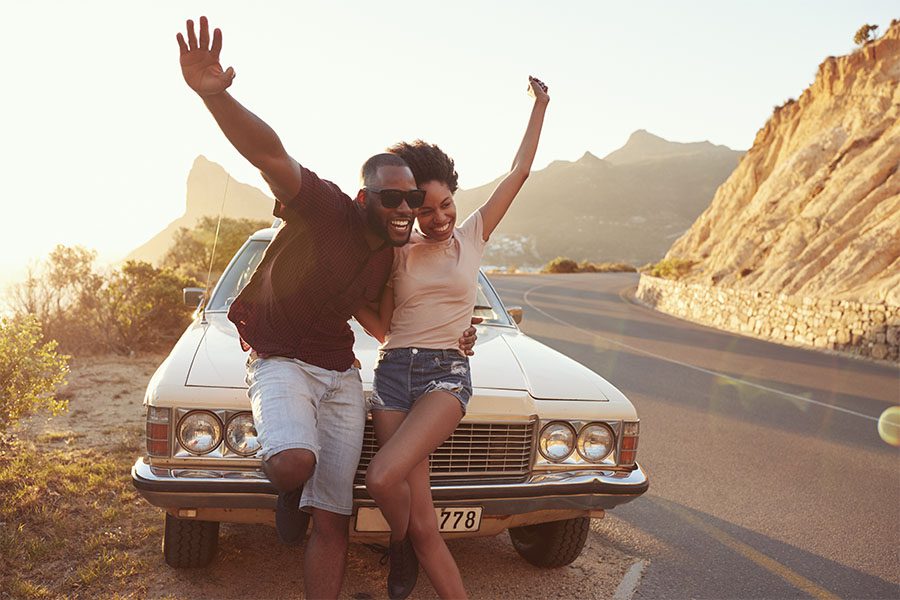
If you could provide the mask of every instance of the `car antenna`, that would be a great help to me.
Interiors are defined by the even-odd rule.
[[[213,267],[222,218],[230,180],[230,174],[226,172],[226,179],[221,206],[220,207],[210,260],[204,295],[205,299],[201,311],[201,324],[208,324],[205,313],[208,302],[210,290],[211,273]]]

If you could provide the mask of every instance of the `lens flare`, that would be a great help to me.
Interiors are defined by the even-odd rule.
[[[879,435],[884,442],[896,447],[900,447],[900,406],[892,406],[885,410],[879,417],[877,426]]]

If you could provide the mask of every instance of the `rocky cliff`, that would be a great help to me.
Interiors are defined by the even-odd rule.
[[[274,200],[255,187],[230,179],[224,168],[201,155],[196,158],[187,178],[185,211],[183,215],[169,224],[166,228],[132,252],[125,258],[158,262],[168,250],[175,234],[180,227],[192,228],[199,218],[203,216],[217,217],[220,212],[227,217],[265,220],[269,222],[273,221],[272,212]],[[226,181],[228,182],[226,195]]]
[[[853,300],[900,305],[900,62],[900,22],[893,23],[883,37],[847,56],[827,58],[820,66],[814,81],[797,100],[778,106],[732,174],[717,191],[710,206],[669,250],[667,258],[687,259],[695,263],[685,281],[726,288],[756,290],[797,296]]]

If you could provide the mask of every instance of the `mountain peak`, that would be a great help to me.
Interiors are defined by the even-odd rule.
[[[702,152],[720,151],[729,153],[734,151],[724,146],[717,146],[707,141],[684,143],[670,141],[642,129],[633,132],[623,146],[607,155],[604,160],[616,165],[628,164],[694,154]]]
[[[601,162],[604,160],[589,152],[591,151],[586,151],[576,162],[585,164],[589,164],[594,163]]]
[[[638,129],[630,135],[626,145],[634,143],[658,142],[671,143],[661,137],[656,135],[644,129]]]

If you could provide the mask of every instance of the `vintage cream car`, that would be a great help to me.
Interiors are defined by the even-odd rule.
[[[522,309],[506,310],[485,276],[481,275],[475,314],[484,318],[472,362],[473,395],[466,415],[450,439],[434,452],[430,460],[433,495],[440,527],[447,536],[491,536],[507,530],[518,553],[532,564],[548,567],[565,565],[576,559],[583,549],[591,518],[603,517],[604,511],[637,498],[648,489],[648,476],[635,461],[640,423],[633,405],[619,390],[594,372],[523,334],[516,325]],[[137,459],[132,469],[133,484],[151,504],[166,510],[163,549],[166,562],[175,568],[207,565],[215,557],[220,522],[273,523],[276,492],[261,470],[256,454],[258,446],[244,380],[246,355],[242,352],[235,327],[226,319],[227,308],[254,270],[276,230],[264,229],[251,236],[230,263],[208,301],[149,382],[146,394],[146,455]],[[365,469],[377,449],[371,424],[365,429],[363,450],[354,486],[354,511],[351,535],[356,538],[386,538],[387,525],[363,486]],[[364,386],[370,390],[377,353],[377,343],[353,323]],[[185,302],[198,303],[203,290],[185,290]]]

